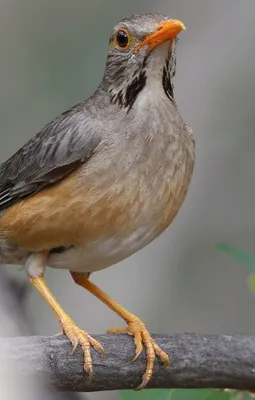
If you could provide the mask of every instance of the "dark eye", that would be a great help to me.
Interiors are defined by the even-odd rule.
[[[116,36],[116,41],[118,46],[122,49],[127,49],[129,46],[129,35],[127,31],[123,29],[121,29],[117,31]]]

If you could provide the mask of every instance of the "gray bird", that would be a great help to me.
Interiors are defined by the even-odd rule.
[[[126,321],[128,327],[111,329],[110,333],[127,333],[134,336],[137,358],[145,346],[147,354],[147,364],[140,388],[144,388],[151,379],[156,354],[168,366],[169,357],[154,341],[142,321],[117,303],[89,280],[90,273],[103,269],[119,262],[147,245],[168,227],[177,213],[185,198],[193,170],[195,156],[194,141],[191,130],[184,122],[177,108],[173,91],[173,79],[176,67],[175,47],[177,35],[185,28],[182,22],[157,14],[146,14],[124,19],[115,26],[111,35],[105,72],[99,87],[90,98],[68,110],[51,122],[0,167],[0,263],[24,265],[31,282],[50,305],[59,320],[63,331],[75,348],[79,343],[84,353],[84,369],[92,377],[91,345],[103,355],[103,347],[85,331],[81,330],[65,312],[50,291],[43,278],[46,266],[69,270],[75,282],[91,292]]]

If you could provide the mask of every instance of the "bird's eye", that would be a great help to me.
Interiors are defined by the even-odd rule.
[[[116,41],[117,45],[121,50],[125,50],[129,48],[130,40],[130,38],[128,32],[124,29],[119,29],[116,34]]]

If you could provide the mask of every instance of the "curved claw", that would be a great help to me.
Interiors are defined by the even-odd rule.
[[[93,382],[94,377],[93,373],[93,369],[91,368],[92,369],[88,372],[89,376],[89,384],[90,386]]]
[[[138,391],[141,390],[145,388],[149,382],[149,380],[142,380],[142,383],[134,390]]]
[[[101,344],[96,340],[89,335],[88,334],[88,338],[90,342],[90,343],[97,352],[100,353],[101,359],[102,361],[104,358],[104,350]]]
[[[84,369],[89,375],[89,383],[91,384],[93,380],[92,358],[91,355],[91,346],[97,351],[101,354],[101,358],[103,358],[104,354],[103,348],[101,344],[96,340],[90,336],[87,332],[82,330],[76,326],[74,322],[70,319],[66,319],[62,324],[62,328],[64,333],[70,340],[73,346],[72,353],[76,350],[77,346],[80,345],[82,349],[84,356]]]
[[[72,343],[73,346],[72,350],[72,354],[75,352],[78,344],[78,341],[77,340],[74,344]]]
[[[53,335],[53,336],[57,337],[65,335],[64,334],[64,332],[62,331],[60,332],[59,332]]]
[[[169,357],[157,344],[152,338],[150,334],[141,320],[135,317],[128,325],[126,328],[113,328],[108,330],[107,333],[117,334],[121,334],[125,333],[134,337],[134,343],[136,348],[135,355],[132,361],[136,360],[142,352],[145,346],[147,362],[146,370],[142,378],[142,382],[136,390],[140,390],[145,388],[151,379],[153,372],[155,357],[158,356],[167,368],[169,364]]]
[[[143,350],[142,337],[141,332],[137,331],[135,332],[134,333],[134,341],[136,348],[135,355],[132,361],[132,362],[136,361],[138,357],[139,357]]]

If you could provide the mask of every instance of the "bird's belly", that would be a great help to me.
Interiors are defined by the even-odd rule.
[[[67,269],[79,272],[91,272],[103,269],[119,262],[141,249],[154,239],[157,234],[156,231],[155,226],[142,226],[136,231],[125,237],[120,236],[116,234],[110,237],[101,237],[94,241],[88,243],[84,246],[74,247],[64,251],[64,252],[57,254],[51,254],[48,264],[51,268]]]
[[[49,260],[49,266],[55,268],[60,268],[69,269],[75,271],[91,272],[103,269],[119,262],[143,248],[163,232],[170,224],[176,215],[186,195],[189,179],[181,170],[178,179],[169,181],[163,180],[157,188],[147,188],[147,201],[136,200],[138,204],[136,205],[134,199],[132,207],[123,208],[123,213],[125,217],[123,220],[124,227],[118,224],[115,226],[113,217],[111,219],[112,223],[111,228],[115,228],[108,235],[109,229],[101,231],[95,239],[89,240],[87,236],[83,243],[75,246],[61,253],[52,253]]]

